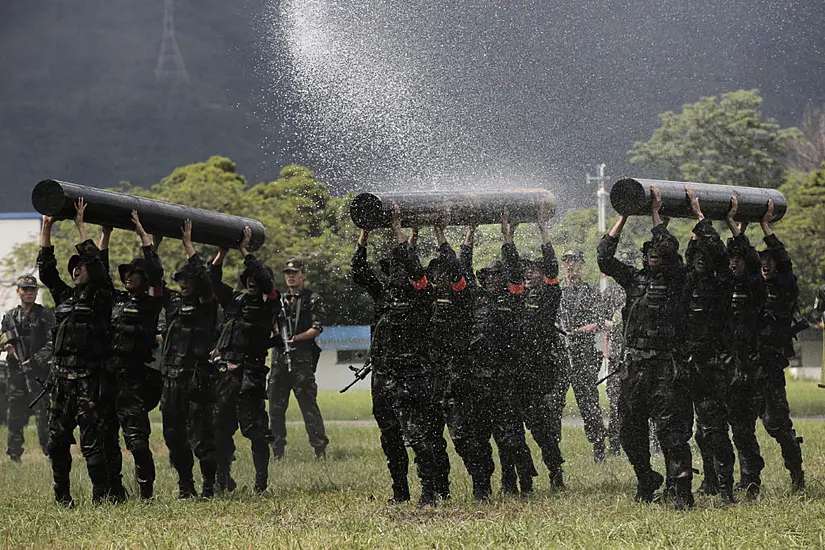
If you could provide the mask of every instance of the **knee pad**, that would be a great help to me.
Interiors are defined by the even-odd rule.
[[[149,452],[150,449],[148,440],[140,439],[135,439],[127,442],[127,449],[134,455]]]

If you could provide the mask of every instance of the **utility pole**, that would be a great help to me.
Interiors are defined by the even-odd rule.
[[[174,0],[165,0],[164,9],[163,34],[160,51],[155,71],[157,83],[163,82],[175,84],[189,84],[189,76],[175,36],[174,17]]]
[[[606,216],[607,194],[605,186],[605,169],[606,165],[603,163],[598,166],[598,176],[592,176],[586,172],[586,183],[588,187],[595,182],[598,184],[597,196],[598,218],[598,229],[600,238],[606,233]],[[605,275],[601,273],[600,282],[600,290],[603,294],[606,289],[607,280]]]

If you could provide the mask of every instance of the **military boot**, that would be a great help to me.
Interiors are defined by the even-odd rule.
[[[549,475],[550,485],[551,490],[560,491],[565,490],[565,486],[563,478],[563,472],[561,468],[557,468],[559,469],[552,470]]]
[[[724,502],[731,504],[735,503],[734,490],[733,473],[720,476],[719,483],[720,489],[720,493]]]
[[[721,489],[719,477],[712,458],[707,458],[703,457],[704,467],[704,476],[698,490],[699,493],[710,496],[719,494]]]
[[[265,443],[253,452],[253,462],[255,470],[255,481],[253,489],[255,493],[261,493],[265,491],[268,485],[269,448]]]
[[[746,491],[746,498],[749,500],[755,500],[759,495],[761,487],[761,478],[759,474],[742,474],[740,481],[736,483],[734,489]]]
[[[449,476],[444,474],[440,474],[437,479],[435,486],[436,492],[439,497],[443,500],[448,500],[451,498]]]
[[[417,505],[418,508],[435,507],[437,502],[436,498],[436,492],[431,486],[425,487],[422,486],[422,493],[419,501]]]
[[[218,469],[216,476],[216,486],[218,493],[229,493],[235,490],[238,485],[231,475],[230,469],[224,465],[221,465]]]
[[[794,469],[790,471],[791,482],[792,484],[791,489],[792,493],[799,493],[805,490],[805,479],[804,472],[801,467]]]
[[[91,463],[87,460],[87,468],[90,479],[92,483],[92,501],[95,505],[105,501],[112,501],[112,492],[108,482],[107,469],[106,464],[99,459]]]
[[[139,488],[140,494],[140,498],[145,500],[153,498],[153,486],[156,474],[154,461],[147,445],[147,449],[134,450],[133,454],[135,462],[135,470],[136,478]]]
[[[521,497],[526,498],[532,495],[534,485],[532,476],[519,477],[520,493]]]
[[[179,489],[179,499],[184,499],[197,498],[198,494],[195,488],[193,476],[191,470],[187,471],[182,471],[178,470],[179,479],[178,483]]]
[[[598,464],[604,462],[606,457],[605,445],[603,440],[597,440],[593,445],[593,452],[594,462]]]
[[[692,488],[692,476],[685,476],[675,479],[676,499],[674,510],[685,511],[692,510],[695,504]]]
[[[394,472],[392,476],[392,483],[393,497],[388,500],[388,504],[392,505],[411,501],[410,500],[410,492],[406,472]]]
[[[473,488],[473,497],[476,503],[483,503],[491,501],[491,487],[490,478],[488,477],[477,476],[472,478]]]
[[[206,499],[212,499],[215,495],[215,485],[217,473],[217,465],[215,461],[211,460],[201,460],[200,465],[202,477],[202,485],[201,498]]]
[[[56,483],[54,485],[54,493],[56,502],[61,505],[67,508],[72,508],[76,505],[71,495],[68,479],[64,482]]]
[[[637,490],[634,499],[636,502],[647,503],[651,503],[653,500],[655,491],[659,488],[664,481],[664,477],[653,469],[637,477]]]
[[[518,495],[517,476],[514,468],[510,467],[506,468],[502,466],[501,479],[501,493],[507,495]]]

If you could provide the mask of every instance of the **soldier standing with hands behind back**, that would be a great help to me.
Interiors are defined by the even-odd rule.
[[[40,391],[35,378],[45,381],[48,375],[49,350],[45,348],[49,333],[54,325],[54,314],[48,309],[39,304],[35,303],[38,295],[38,284],[35,276],[27,275],[17,279],[17,293],[21,302],[19,306],[6,312],[2,322],[2,333],[0,344],[7,353],[7,360],[9,372],[8,388],[8,443],[7,454],[13,462],[20,463],[23,452],[24,431],[31,413],[27,405]],[[41,399],[34,408],[34,412],[40,445],[43,452],[47,454],[48,435],[47,414],[47,399]]]
[[[269,382],[270,426],[273,438],[273,456],[276,460],[283,458],[286,441],[285,415],[288,407],[290,392],[294,391],[304,420],[310,444],[313,448],[317,459],[325,459],[328,442],[322,416],[317,403],[317,385],[315,377],[320,350],[315,340],[322,332],[325,313],[324,305],[320,295],[305,287],[307,272],[303,260],[294,257],[288,261],[283,270],[288,290],[281,298],[281,315],[279,321],[279,333],[284,347],[274,350]]]

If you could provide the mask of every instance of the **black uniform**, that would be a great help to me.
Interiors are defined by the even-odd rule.
[[[370,269],[366,257],[366,247],[358,246],[352,261],[354,281],[365,287],[371,296],[382,303],[381,318],[377,320],[376,335],[381,337],[382,361],[373,367],[382,369],[378,374],[385,376],[392,393],[392,406],[407,444],[413,449],[422,488],[421,504],[434,503],[440,481],[444,479],[443,467],[448,461],[443,433],[444,419],[441,406],[441,395],[432,375],[432,368],[427,351],[429,318],[432,310],[433,290],[417,257],[409,253],[406,243],[401,243],[394,250],[393,261],[403,264],[411,279],[406,285],[380,281]]]
[[[560,434],[561,413],[565,405],[568,388],[572,385],[576,401],[584,423],[584,428],[588,441],[593,445],[597,460],[601,459],[604,451],[605,431],[596,383],[601,365],[601,359],[595,344],[595,332],[587,334],[570,334],[564,338],[564,348],[561,352],[560,363],[560,374],[555,394],[558,405],[558,430]],[[567,284],[563,286],[559,312],[562,328],[567,331],[585,325],[602,323],[603,309],[599,292],[587,283],[582,281],[575,285]]]
[[[781,241],[773,234],[764,238],[767,249],[760,254],[772,257],[776,262],[778,274],[773,279],[765,280],[766,290],[765,303],[761,312],[759,342],[759,358],[756,373],[756,408],[766,430],[780,445],[785,466],[790,472],[794,490],[804,489],[804,476],[802,468],[801,439],[797,437],[791,420],[785,385],[784,369],[789,363],[788,358],[793,356],[792,333],[793,318],[799,291],[790,256]]]
[[[125,498],[121,480],[122,455],[119,443],[119,435],[122,428],[127,449],[132,453],[135,463],[135,475],[142,498],[152,498],[155,475],[155,465],[149,445],[151,426],[148,413],[155,406],[147,401],[147,395],[156,383],[153,369],[148,366],[154,359],[154,351],[157,347],[156,332],[159,314],[163,307],[163,268],[155,249],[150,245],[142,248],[143,257],[118,267],[122,282],[131,270],[142,270],[148,286],[147,292],[133,295],[125,291],[113,291],[112,326],[110,345],[110,358],[105,362],[104,382],[106,429],[106,450],[111,496],[117,500]],[[108,271],[108,250],[102,250],[103,261]]]
[[[522,328],[520,361],[522,371],[520,377],[522,384],[519,393],[522,400],[525,423],[542,452],[542,458],[550,474],[551,486],[559,488],[563,486],[562,473],[563,458],[559,447],[562,411],[558,407],[554,391],[561,375],[559,333],[555,328],[562,294],[558,278],[558,262],[552,244],[542,245],[542,257],[537,266],[543,274],[543,282],[537,286],[527,289],[524,295],[521,324]]]
[[[50,332],[55,324],[53,312],[39,304],[33,304],[29,312],[25,312],[21,306],[7,311],[2,321],[0,345],[12,344],[17,351],[18,359],[7,353],[7,370],[8,374],[7,391],[8,444],[6,454],[14,461],[19,462],[24,450],[24,429],[28,424],[30,415],[34,413],[40,446],[43,452],[47,455],[48,441],[48,399],[41,399],[32,411],[28,407],[29,403],[42,389],[36,378],[44,382],[48,379],[51,356],[50,349],[46,347]]]
[[[241,280],[251,277],[258,283],[260,295],[252,296],[246,292],[236,291],[222,281],[222,265],[211,264],[210,270],[215,291],[226,316],[226,321],[217,345],[220,358],[221,372],[218,390],[217,425],[218,473],[218,487],[222,490],[231,488],[230,471],[235,449],[233,437],[238,425],[245,437],[251,440],[254,467],[256,472],[254,490],[260,492],[266,489],[268,481],[269,444],[271,437],[268,427],[265,403],[267,368],[265,361],[268,350],[272,345],[272,335],[279,304],[279,294],[273,287],[274,282],[271,271],[250,254],[244,258],[245,268]]]
[[[732,280],[728,266],[728,258],[723,242],[708,220],[702,220],[692,231],[697,238],[691,240],[686,251],[686,260],[688,271],[683,293],[683,302],[685,309],[685,324],[682,336],[687,356],[687,365],[690,371],[690,390],[697,421],[696,440],[707,464],[713,463],[713,467],[705,467],[705,492],[716,493],[720,489],[726,498],[732,499],[734,455],[728,432],[726,405],[728,374],[722,355],[726,348],[725,331],[732,292]],[[704,258],[705,271],[699,273],[694,266],[694,259],[700,255]]]
[[[286,416],[290,395],[293,391],[302,414],[310,446],[315,450],[316,456],[323,457],[329,441],[326,435],[322,414],[317,403],[318,390],[315,374],[321,350],[314,339],[295,342],[286,346],[284,342],[312,328],[323,332],[325,312],[323,301],[319,294],[307,288],[302,288],[299,292],[282,294],[278,303],[280,314],[278,318],[280,344],[273,351],[272,369],[269,380],[270,426],[273,437],[273,451],[276,458],[283,456],[286,443]]]
[[[641,271],[614,258],[618,239],[609,235],[604,236],[598,246],[598,263],[602,272],[614,278],[625,290],[627,299],[623,314],[626,325],[626,346],[619,415],[622,419],[621,434],[622,445],[634,469],[638,482],[637,500],[649,501],[664,478],[650,466],[649,421],[652,417],[666,461],[668,478],[675,481],[678,506],[691,507],[693,502],[691,490],[692,473],[691,452],[688,444],[692,429],[692,409],[688,391],[686,370],[680,360],[678,336],[684,327],[682,301],[685,271],[677,252],[678,244],[661,223],[653,228],[653,238],[645,247],[655,247],[666,260],[665,264],[655,270],[646,265]]]
[[[746,266],[745,275],[740,278],[734,277],[725,333],[725,337],[728,347],[726,359],[730,375],[727,399],[727,417],[733,441],[739,456],[742,487],[754,494],[758,492],[761,481],[760,473],[764,466],[755,432],[755,424],[758,413],[754,397],[756,390],[756,371],[759,361],[759,338],[761,315],[766,296],[766,289],[758,253],[744,234],[728,240],[727,247],[729,256],[737,256],[744,259]]]
[[[73,288],[63,282],[57,270],[53,246],[41,247],[37,259],[40,280],[48,287],[56,304],[53,334],[54,358],[52,372],[55,383],[51,393],[49,423],[49,455],[53,472],[55,497],[60,503],[69,504],[73,501],[70,492],[71,446],[74,442],[73,431],[79,425],[81,451],[86,460],[88,472],[93,485],[93,499],[98,500],[106,497],[108,491],[107,468],[105,460],[103,420],[100,416],[100,385],[102,364],[108,355],[109,332],[111,320],[112,300],[99,250],[90,239],[76,245],[78,254],[69,259],[69,274],[78,263],[85,264],[89,278],[88,284]]]
[[[168,289],[165,290],[165,307],[167,327],[162,350],[164,383],[161,405],[164,439],[169,450],[169,458],[179,477],[180,497],[196,496],[192,472],[194,464],[193,453],[199,459],[203,482],[203,497],[213,496],[217,469],[216,447],[214,429],[214,408],[217,390],[217,368],[208,360],[215,338],[217,305],[208,271],[196,255],[192,255],[182,271],[175,274],[175,281],[184,275],[196,281],[196,294],[188,298]]]

